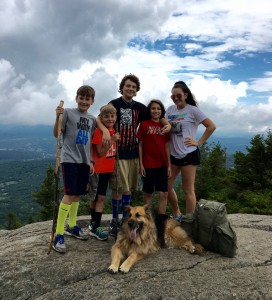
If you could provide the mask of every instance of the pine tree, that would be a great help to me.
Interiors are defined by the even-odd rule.
[[[9,213],[7,216],[7,224],[6,228],[7,230],[11,230],[16,229],[21,227],[21,223],[18,217],[15,213]]]
[[[43,221],[52,219],[53,215],[54,204],[55,182],[54,170],[53,169],[51,165],[49,165],[47,169],[46,176],[42,183],[40,187],[40,190],[36,192],[33,192],[32,195],[33,200],[41,205],[41,209],[39,215],[39,220]]]

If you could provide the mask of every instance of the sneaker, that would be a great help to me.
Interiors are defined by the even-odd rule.
[[[88,238],[88,234],[82,230],[80,226],[76,225],[75,226],[71,228],[67,225],[67,226],[64,232],[67,235],[69,235],[82,240],[87,240]]]
[[[109,225],[109,235],[113,236],[117,236],[116,235],[119,230],[121,225],[119,221],[117,224],[116,220],[111,220],[110,224]]]
[[[88,227],[90,231],[92,231],[94,223],[95,222],[90,221],[89,226]]]
[[[55,237],[53,244],[53,249],[58,252],[61,253],[65,253],[66,251],[66,247],[64,241],[64,236],[60,234],[57,234]]]
[[[89,232],[90,236],[96,237],[99,240],[104,241],[102,240],[107,240],[108,238],[108,234],[106,232],[105,233],[101,227],[97,227],[97,228],[94,229],[94,228]]]
[[[180,216],[175,217],[175,220],[179,222],[181,222],[183,219],[184,218],[182,214],[178,215]]]

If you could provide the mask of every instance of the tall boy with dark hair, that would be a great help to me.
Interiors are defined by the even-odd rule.
[[[132,74],[124,76],[119,85],[119,91],[122,96],[109,102],[117,109],[117,130],[120,134],[119,147],[118,147],[120,178],[122,189],[122,194],[118,191],[113,191],[112,208],[112,220],[110,223],[110,234],[115,236],[117,227],[116,222],[120,206],[127,206],[131,204],[131,191],[138,188],[139,165],[138,142],[136,136],[136,131],[140,122],[145,119],[146,106],[132,98],[137,95],[137,93],[140,89],[140,82],[138,77]],[[169,131],[171,128],[170,124],[164,119],[161,120],[164,126],[165,125],[163,130]],[[127,215],[123,209],[123,219]],[[97,122],[98,123],[102,124],[98,117]]]

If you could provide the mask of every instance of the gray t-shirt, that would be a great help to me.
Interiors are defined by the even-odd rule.
[[[199,124],[203,122],[207,118],[205,114],[200,111],[198,107],[187,104],[183,109],[177,109],[177,106],[175,105],[170,106],[166,111],[166,115],[165,116],[168,121],[171,125],[170,138],[170,152],[175,158],[180,159],[184,158],[187,154],[193,152],[198,147],[194,146],[188,146],[184,144],[184,140],[189,137],[194,138],[196,137],[196,132]]]
[[[92,115],[88,113],[84,113],[80,112],[77,108],[66,108],[63,113],[62,126],[63,140],[63,144],[61,152],[61,163],[82,163],[90,165],[90,154],[92,142],[92,138],[96,124],[96,118]]]

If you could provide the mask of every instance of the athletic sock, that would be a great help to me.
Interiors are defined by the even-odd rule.
[[[72,202],[69,214],[69,219],[68,224],[70,228],[72,228],[76,225],[77,213],[78,213],[79,201],[75,202]]]
[[[112,219],[115,219],[115,221],[118,217],[119,209],[119,203],[120,201],[116,199],[112,199]]]
[[[95,229],[99,227],[100,227],[101,223],[102,216],[102,212],[95,212],[95,217],[94,222],[93,229]]]
[[[95,220],[95,209],[94,208],[90,208],[90,212],[91,218],[90,222],[94,222]]]
[[[125,209],[123,208],[130,205],[131,203],[131,197],[133,196],[129,195],[122,195],[122,203],[123,209],[122,214],[122,218],[125,219],[127,213]]]
[[[71,205],[67,204],[65,204],[61,202],[59,206],[58,216],[56,230],[56,235],[59,234],[63,235],[64,233],[64,228],[67,217],[71,207]]]

